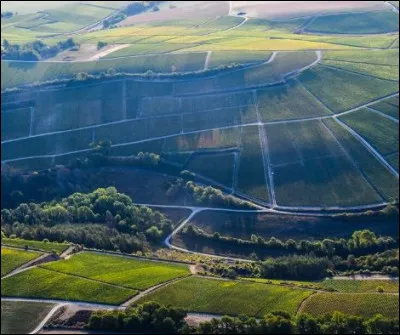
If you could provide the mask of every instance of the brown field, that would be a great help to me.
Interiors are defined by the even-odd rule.
[[[187,2],[179,1],[180,4],[175,4],[177,8],[161,7],[160,5],[160,11],[154,12],[146,12],[129,17],[119,24],[121,26],[127,26],[154,21],[188,20],[193,19],[212,17],[227,15],[229,10],[229,5],[227,1],[199,1]]]
[[[242,1],[236,1],[233,5],[233,13],[244,12],[250,17],[276,19],[290,19],[324,13],[338,13],[365,10],[376,10],[387,9],[387,8],[382,1],[304,1],[300,2],[296,1],[275,1],[261,2],[257,1],[245,2],[247,5],[241,5]]]

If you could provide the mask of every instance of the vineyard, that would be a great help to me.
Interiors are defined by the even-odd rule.
[[[396,317],[399,312],[399,301],[397,295],[373,293],[368,294],[348,293],[339,294],[331,293],[319,293],[311,296],[306,300],[302,309],[301,312],[313,315],[320,315],[326,313],[337,311],[349,314],[367,317],[371,317],[379,313],[387,317]]]
[[[25,251],[12,249],[1,247],[1,277],[9,273],[15,269],[28,262],[40,256],[42,254],[38,252],[29,251]]]

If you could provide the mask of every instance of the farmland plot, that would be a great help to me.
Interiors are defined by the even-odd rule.
[[[17,268],[22,265],[40,256],[42,253],[31,251],[27,251],[11,249],[1,247],[1,276],[3,276]]]
[[[114,256],[85,252],[75,255],[67,260],[50,263],[43,266],[44,268],[71,275],[82,276],[89,279],[98,280],[103,282],[141,290],[178,277],[183,277],[189,274],[188,266],[180,264],[171,264],[160,262]]]
[[[112,304],[120,304],[136,294],[135,290],[126,288],[108,285],[97,281],[89,280],[74,276],[42,268],[34,268],[29,270],[8,278],[2,280],[1,291],[2,296],[53,299],[82,301]]]
[[[258,106],[263,121],[270,121],[292,119],[296,119],[328,115],[331,113],[325,106],[312,96],[309,92],[296,82],[290,81],[288,84],[280,86],[257,90]]]
[[[240,137],[240,131],[237,127],[232,129],[219,129],[192,134],[184,135],[168,138],[165,141],[164,152],[194,151],[201,150],[207,150],[237,147],[239,143]]]
[[[22,109],[12,110],[6,112],[2,111],[1,116],[1,137],[2,141],[11,139],[15,138],[28,136],[30,131],[31,109],[29,108],[20,108]]]
[[[214,77],[188,81],[176,82],[174,91],[174,95],[192,94],[196,92],[205,92],[223,90],[228,88],[233,89],[244,87],[254,87],[278,82],[282,81],[284,76],[312,63],[317,58],[315,52],[309,51],[304,52],[279,52],[275,58],[271,63],[261,64],[253,67],[236,70],[221,74]]]
[[[379,102],[370,106],[370,108],[371,108],[385,114],[394,118],[398,120],[399,118],[399,108],[398,103],[396,107],[396,105],[390,103],[391,99],[386,99],[386,100]],[[398,96],[397,99],[398,101]]]
[[[344,294],[326,293],[317,293],[306,300],[302,312],[311,314],[312,315],[321,315],[325,313],[330,313],[335,311],[339,311],[346,314],[356,315],[371,318],[377,314],[381,314],[387,317],[393,318],[397,316],[399,312],[399,303],[398,296],[385,294],[368,294],[348,293]]]
[[[141,140],[146,138],[146,126],[144,120],[133,120],[121,123],[113,124],[106,125],[95,128],[94,132],[96,141],[101,140],[110,140],[113,145],[116,144],[126,143]]]
[[[399,54],[399,50],[391,49],[386,50],[378,50],[368,51],[364,50],[360,51],[357,50],[353,51],[325,51],[323,55],[323,60],[339,61],[355,63],[361,63],[372,64],[385,65],[398,66]]]
[[[334,15],[318,16],[306,29],[306,31],[312,32],[332,34],[334,33],[339,34],[373,34],[393,32],[399,30],[398,15],[392,11],[371,11],[373,12],[357,13],[351,13]]]
[[[140,302],[155,301],[161,304],[169,304],[174,307],[178,307],[186,309],[192,312],[199,312],[238,315],[243,314],[260,317],[274,310],[284,310],[291,314],[295,314],[298,307],[302,300],[310,295],[311,291],[303,290],[299,290],[272,285],[200,278],[198,277],[191,277],[174,283],[152,293],[140,300]],[[248,302],[243,305],[243,301]]]
[[[304,163],[311,160],[328,156],[338,156],[343,155],[333,136],[328,133],[324,128],[323,124],[319,121],[307,121],[296,123],[289,123],[281,125],[265,125],[268,139],[270,143],[270,151],[271,163],[278,165],[296,163]]]
[[[126,94],[127,98],[140,97],[167,96],[172,95],[172,82],[164,82],[131,80],[127,80],[126,87]]]
[[[386,200],[392,200],[397,197],[399,193],[398,182],[397,178],[382,165],[358,140],[335,121],[330,119],[329,119],[323,121],[326,126],[333,132],[335,136],[343,146],[370,182],[377,190],[382,197]]]
[[[1,334],[27,334],[32,331],[44,318],[54,306],[54,304],[30,302],[1,301]]]
[[[399,70],[399,66],[391,65],[392,66],[374,64],[358,63],[348,62],[342,61],[324,60],[322,64],[345,70],[356,72],[362,74],[369,76],[376,77],[381,79],[394,80],[399,80],[399,76],[398,74]],[[368,80],[368,78],[365,79]]]
[[[111,155],[116,156],[129,156],[136,155],[141,152],[145,153],[146,152],[152,153],[161,154],[164,141],[163,139],[160,140],[148,141],[134,144],[130,144],[121,146],[113,147],[111,153]]]
[[[264,165],[259,136],[259,131],[257,126],[251,126],[242,128],[242,143],[241,148],[237,186],[237,191],[266,202],[269,202],[268,188],[265,177],[266,174],[264,169]]]
[[[205,58],[206,53],[194,53],[164,54],[157,55],[136,57],[115,59],[104,59],[94,62],[66,62],[62,63],[44,62],[29,63],[29,67],[24,62],[12,62],[2,61],[1,74],[1,88],[36,82],[51,80],[58,78],[66,78],[71,77],[80,72],[84,72],[94,74],[103,73],[112,67],[118,72],[129,73],[144,73],[150,70],[156,73],[183,72],[188,72],[202,70],[204,66]]]
[[[204,177],[209,178],[221,184],[230,188],[232,187],[234,166],[235,162],[234,161],[235,157],[233,153],[227,153],[223,154],[205,154],[194,155],[189,161],[185,167],[185,169],[192,171],[199,174]]]
[[[315,68],[307,70],[301,74],[299,78],[306,88],[321,101],[336,113],[342,112],[354,108],[395,92],[398,90],[398,83],[375,78],[366,78],[365,76],[333,69],[321,66],[316,66]]]
[[[17,238],[10,239],[12,238],[3,238],[1,242],[3,245],[20,248],[24,248],[28,247],[30,249],[48,252],[56,251],[57,254],[61,254],[61,253],[70,246],[66,243],[48,242],[30,240],[26,240]]]
[[[278,205],[285,206],[314,206],[327,207],[346,206],[369,205],[380,202],[380,197],[376,194],[374,190],[365,180],[357,169],[343,156],[336,156],[304,161],[303,164],[297,163],[274,168],[274,180],[276,196]]]
[[[43,155],[53,155],[66,153],[71,151],[88,149],[93,139],[93,129],[84,129],[82,130],[78,130],[65,133],[60,133],[23,139],[13,142],[4,143],[1,145],[2,153],[2,158],[3,160]]]
[[[266,61],[268,60],[272,53],[267,51],[267,52],[262,51],[260,52],[253,52],[245,51],[241,52],[233,51],[213,51],[211,55],[210,61],[208,67],[211,68],[220,66],[224,65],[228,65],[236,63],[237,64],[241,64]]]
[[[208,111],[196,113],[187,114],[183,114],[183,129],[186,133],[186,131],[191,131],[211,129],[222,127],[235,126],[248,123],[255,122],[256,120],[256,110],[254,106],[250,106],[248,107],[238,107],[226,108],[214,111]]]
[[[367,109],[363,109],[353,113],[344,115],[340,119],[362,136],[369,143],[383,155],[399,151],[399,135],[398,124],[386,118]]]
[[[325,280],[318,284],[326,288],[333,289],[337,290],[341,292],[354,293],[376,293],[378,287],[383,287],[384,292],[388,292],[399,293],[399,280],[336,280],[332,279],[330,280]]]
[[[391,155],[386,158],[387,160],[394,169],[396,169],[397,172],[399,172],[399,153],[396,153]]]

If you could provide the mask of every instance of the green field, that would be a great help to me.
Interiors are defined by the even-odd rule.
[[[399,153],[391,155],[386,158],[387,160],[391,165],[391,166],[397,170],[398,173],[399,169]]]
[[[307,161],[328,156],[339,156],[344,154],[333,136],[326,130],[320,121],[305,121],[297,123],[277,124],[266,125],[265,127],[270,149],[271,163],[275,165],[288,164],[298,162],[307,164]]]
[[[336,33],[337,34],[373,34],[393,32],[399,30],[398,15],[392,11],[371,11],[373,12],[357,13],[352,13],[321,16],[317,17],[306,29],[306,31],[330,34]]]
[[[383,288],[384,292],[391,293],[399,293],[399,280],[325,280],[317,284],[325,288],[333,289],[337,290],[341,292],[352,293],[376,293],[378,287]]]
[[[11,249],[6,248],[2,247],[1,250],[1,277],[9,273],[15,269],[28,262],[40,256],[42,253],[31,251],[27,251]]]
[[[268,60],[271,55],[271,52],[245,52],[227,51],[223,52],[215,51],[211,53],[210,61],[208,67],[211,68],[220,66],[224,65],[237,64],[251,63],[260,62]]]
[[[32,331],[44,318],[54,306],[53,304],[30,302],[1,301],[1,334],[27,334]]]
[[[183,131],[187,132],[199,130],[205,130],[217,128],[222,127],[227,127],[232,126],[239,125],[255,121],[256,117],[256,111],[254,106],[244,107],[235,107],[220,109],[216,111],[206,111],[197,113],[183,114]]]
[[[258,90],[257,89],[258,107],[263,121],[270,121],[292,119],[296,119],[320,116],[331,114],[331,112],[300,85],[293,81],[287,83],[289,84]]]
[[[135,290],[122,287],[114,286],[99,282],[57,272],[42,268],[34,268],[29,270],[8,278],[2,280],[1,291],[2,296],[52,299],[69,300],[84,301],[111,304],[120,304],[136,294]]]
[[[357,132],[381,154],[386,155],[390,153],[399,151],[399,135],[398,124],[382,116],[367,109],[363,109],[340,117],[341,120]]]
[[[221,184],[230,188],[232,187],[234,167],[235,161],[234,162],[235,157],[233,153],[227,153],[225,154],[208,154],[196,155],[191,158],[185,167],[186,169],[199,174],[204,177],[209,178]]]
[[[365,76],[333,69],[319,65],[302,73],[299,78],[306,88],[326,105],[336,113],[345,111],[369,102],[375,99],[394,93],[398,90],[398,83],[370,77],[366,78]]]
[[[1,112],[1,136],[2,140],[7,140],[27,136],[29,135],[30,127],[30,114],[31,112],[29,108],[23,108],[15,110],[8,112]]]
[[[164,152],[194,151],[201,150],[207,150],[237,147],[240,139],[240,131],[237,127],[232,129],[224,129],[207,131],[199,133],[185,135],[181,135],[165,139]]]
[[[323,120],[324,124],[331,130],[339,141],[346,149],[346,150],[366,176],[370,183],[375,186],[384,199],[388,200],[392,200],[398,196],[399,192],[398,182],[397,178],[386,169],[362,144],[352,135],[334,120],[330,119],[331,120]]]
[[[399,113],[398,96],[397,99],[397,105],[390,103],[394,100],[390,99],[390,98],[372,105],[369,107],[371,108],[378,111],[388,115],[398,120],[399,118]]]
[[[266,182],[263,160],[262,149],[260,144],[259,131],[257,126],[251,126],[242,128],[242,139],[240,156],[239,161],[239,167],[237,179],[237,191],[263,201],[268,202],[269,200],[267,181]]]
[[[85,72],[95,74],[106,72],[110,68],[114,68],[116,72],[129,73],[144,73],[150,70],[156,73],[183,72],[188,72],[202,70],[204,66],[205,57],[205,53],[181,53],[177,54],[167,54],[116,59],[102,59],[97,61],[87,62],[65,62],[61,63],[43,62],[30,63],[1,61],[1,89],[5,88],[34,82],[52,80],[58,78],[67,78],[72,77],[80,72]]]
[[[44,265],[43,268],[56,271],[67,274],[81,276],[106,283],[114,284],[135,289],[142,290],[166,281],[179,277],[185,276],[189,274],[188,267],[184,265],[163,263],[115,256],[85,252],[76,255],[69,259]]]
[[[368,51],[364,50],[360,51],[325,51],[323,54],[323,60],[338,61],[353,63],[385,65],[398,66],[399,56],[399,50],[391,49],[386,50],[374,50]]]
[[[135,44],[108,54],[104,59],[108,59],[122,57],[138,55],[155,54],[159,53],[161,54],[189,48],[196,45],[194,44],[177,44],[159,43],[155,44],[147,43],[135,43]]]
[[[398,316],[399,310],[399,301],[397,295],[381,294],[373,294],[345,293],[341,294],[329,293],[317,293],[306,300],[301,312],[313,315],[320,315],[326,313],[330,313],[335,311],[339,311],[347,314],[363,316],[364,317],[372,317],[376,314],[381,314],[387,317],[393,318]]]
[[[304,161],[303,164],[297,163],[278,167],[274,169],[274,180],[277,203],[282,206],[318,206],[325,207],[348,206],[368,205],[380,202],[380,198],[369,184],[365,180],[360,173],[345,156],[336,156]]]
[[[64,243],[50,242],[37,241],[20,239],[18,238],[10,239],[12,238],[2,238],[1,242],[2,244],[3,245],[20,248],[24,248],[28,247],[28,249],[38,250],[40,251],[49,252],[56,251],[57,254],[61,254],[62,252],[68,248],[69,244]]]
[[[299,290],[271,285],[212,279],[208,279],[197,277],[192,277],[177,282],[167,286],[148,295],[138,302],[154,301],[164,304],[168,304],[174,307],[180,307],[195,312],[226,314],[236,315],[243,314],[260,317],[274,310],[283,310],[291,314],[295,314],[302,300],[310,295],[312,291]]]
[[[393,80],[399,80],[399,66],[393,66],[372,64],[360,63],[347,62],[343,61],[325,60],[322,64],[345,70],[351,71],[362,74],[382,79]]]

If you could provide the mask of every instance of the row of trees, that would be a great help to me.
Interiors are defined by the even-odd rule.
[[[57,44],[50,46],[40,40],[33,41],[22,45],[9,43],[5,38],[3,41],[1,55],[2,59],[8,60],[17,60],[32,61],[36,61],[48,58],[53,57],[63,50],[72,49],[78,49],[79,45],[71,38],[66,39],[68,40],[56,42]]]
[[[293,319],[287,312],[277,312],[268,313],[263,319],[258,321],[254,318],[250,318],[246,316],[232,317],[225,316],[220,319],[213,319],[212,321],[201,324],[199,328],[193,333],[202,334],[398,334],[399,330],[399,320],[387,318],[379,314],[371,318],[364,318],[357,316],[347,315],[337,312],[316,317],[306,314],[301,314]]]
[[[172,182],[166,192],[166,195],[171,198],[184,196],[199,205],[230,208],[251,209],[256,209],[257,207],[253,204],[230,195],[225,195],[221,190],[208,186],[204,187],[196,184],[191,180],[187,181],[182,178],[177,178],[173,184]],[[182,175],[190,177],[190,173],[183,171]]]
[[[357,256],[385,251],[399,246],[397,241],[391,237],[377,237],[375,233],[369,230],[365,230],[355,231],[350,239],[325,239],[321,241],[317,241],[301,240],[297,241],[290,239],[283,241],[274,237],[267,239],[261,237],[253,234],[250,241],[226,236],[221,236],[217,231],[213,234],[208,234],[198,227],[189,224],[182,232],[182,234],[201,242],[206,243],[210,241],[216,242],[220,245],[224,245],[228,247],[236,247],[240,249],[246,248],[247,250],[251,250],[257,254],[261,254],[271,252],[278,252],[281,254],[308,254],[312,252],[318,257],[322,257],[326,256],[330,258],[334,256],[346,257],[351,254]]]
[[[270,312],[261,319],[257,319],[243,315],[236,317],[223,316],[219,319],[213,319],[208,322],[201,323],[198,327],[190,326],[185,322],[186,311],[178,308],[166,307],[154,302],[150,302],[129,308],[125,311],[97,311],[91,313],[86,328],[93,330],[100,330],[156,334],[160,333],[167,334],[399,334],[399,320],[385,317],[379,314],[371,318],[348,315],[338,312],[326,314],[316,317],[306,314],[301,314],[293,318],[289,313],[280,311]]]
[[[235,278],[236,276],[303,280],[314,280],[323,278],[338,273],[348,275],[358,273],[369,274],[373,272],[385,273],[394,276],[399,276],[399,249],[393,249],[384,252],[363,256],[357,258],[353,255],[350,255],[345,259],[335,256],[330,259],[326,257],[317,257],[312,253],[305,255],[291,255],[265,259],[265,260],[252,263],[236,262],[234,264],[218,263],[210,263],[206,262],[202,264],[205,272],[231,278]]]

